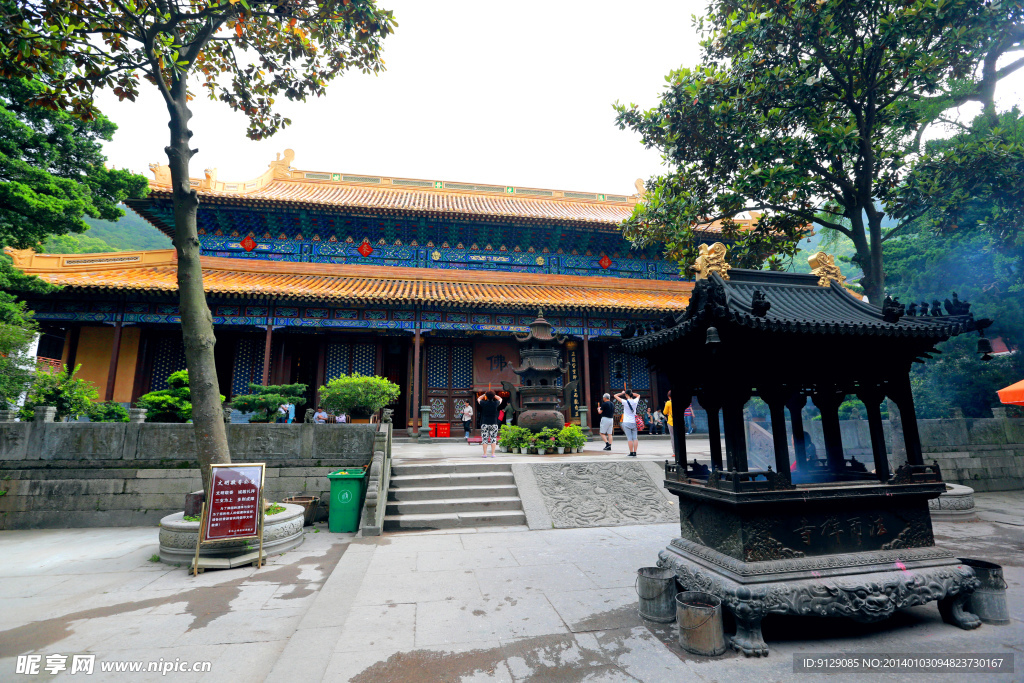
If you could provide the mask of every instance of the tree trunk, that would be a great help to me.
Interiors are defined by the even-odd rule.
[[[166,149],[172,178],[175,225],[174,243],[178,261],[179,309],[192,406],[192,417],[204,491],[209,490],[211,464],[231,463],[214,358],[215,337],[211,313],[206,302],[200,259],[200,245],[197,233],[198,194],[190,186],[189,163],[194,151],[189,148],[191,134],[187,127],[191,114],[182,96],[174,106],[169,105],[170,121],[170,144]]]
[[[871,304],[880,306],[884,297],[884,282],[879,279],[882,273],[881,268],[881,243],[878,243],[876,252],[874,239],[865,228],[863,220],[863,209],[859,206],[850,209],[847,216],[850,220],[852,237],[856,250],[859,264],[864,272],[861,283]]]

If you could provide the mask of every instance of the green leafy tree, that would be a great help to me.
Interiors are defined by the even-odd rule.
[[[363,376],[356,372],[349,376],[342,376],[329,381],[326,385],[319,388],[319,404],[333,413],[344,413],[359,418],[369,417],[398,398],[400,394],[400,387],[386,379],[378,376]]]
[[[51,406],[56,408],[56,421],[62,421],[66,418],[76,418],[89,413],[93,403],[99,398],[96,388],[92,383],[76,376],[82,365],[78,365],[71,371],[66,367],[56,372],[43,367],[36,373],[19,416],[22,420],[33,420],[35,406]]]
[[[111,140],[117,126],[97,112],[88,122],[61,111],[29,105],[46,91],[38,80],[0,79],[0,244],[21,248],[34,247],[48,236],[84,232],[89,226],[83,221],[84,216],[115,220],[124,214],[117,204],[125,199],[144,196],[148,186],[145,177],[127,171],[105,168],[102,142]]]
[[[119,403],[113,401],[94,403],[91,407],[88,413],[91,422],[128,422],[130,418],[128,410]]]
[[[263,386],[255,383],[250,383],[248,387],[250,394],[235,396],[232,400],[232,406],[237,410],[254,413],[250,418],[249,422],[268,422],[272,420],[281,405],[291,403],[298,407],[306,403],[305,393],[308,387],[304,384],[278,385]]]
[[[883,300],[882,245],[888,235],[878,203],[887,201],[899,185],[911,142],[922,121],[921,101],[955,79],[969,79],[994,46],[1023,22],[1021,0],[987,4],[981,0],[796,0],[788,3],[753,0],[712,0],[707,17],[696,21],[703,35],[700,65],[670,72],[659,105],[647,111],[616,104],[619,125],[639,132],[645,145],[660,149],[671,171],[647,182],[647,195],[624,226],[624,234],[637,244],[664,243],[668,254],[684,263],[694,261],[703,223],[724,220],[723,238],[735,242],[730,259],[735,265],[781,267],[808,225],[824,226],[850,238],[856,247],[856,263],[864,272],[862,285],[873,302]],[[730,219],[744,210],[764,212],[750,232],[739,231]]]
[[[168,388],[150,392],[139,397],[136,403],[137,407],[147,409],[146,422],[159,422],[182,423],[194,420],[192,397],[188,369],[175,372],[168,376],[167,381]],[[223,395],[218,395],[221,403],[226,399]],[[223,423],[223,409],[220,416]]]
[[[37,326],[26,304],[7,292],[0,292],[0,408],[11,409],[33,380],[36,361],[29,351],[37,330]]]
[[[301,100],[323,94],[329,81],[351,68],[374,74],[382,69],[381,44],[396,26],[392,13],[378,8],[373,0],[225,0],[133,0],[83,0],[74,3],[52,0],[13,4],[8,0],[0,17],[0,75],[37,79],[46,86],[31,102],[46,108],[68,111],[85,120],[96,118],[95,93],[106,88],[122,99],[135,100],[144,82],[158,89],[167,108],[170,137],[166,150],[173,189],[174,243],[178,258],[179,306],[187,366],[191,372],[193,414],[199,463],[207,489],[210,463],[230,463],[216,374],[212,317],[204,294],[196,220],[198,197],[190,184],[190,161],[197,151],[190,146],[190,82],[195,82],[211,96],[248,117],[248,136],[258,140],[273,134],[291,122],[273,109],[276,99]]]
[[[991,417],[990,409],[1001,405],[996,391],[1024,378],[1024,353],[1020,352],[994,358],[988,362],[982,361],[976,352],[975,346],[977,338],[971,334],[952,339],[939,346],[941,354],[922,365],[915,365],[911,375],[911,383],[914,394],[915,411],[918,418],[948,418],[952,408],[961,408],[965,417],[972,418]],[[1024,415],[1020,407],[1009,407],[1019,416]]]

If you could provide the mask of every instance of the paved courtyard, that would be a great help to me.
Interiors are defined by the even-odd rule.
[[[651,563],[676,530],[676,524],[531,531],[524,528],[395,534],[363,539],[309,527],[302,547],[272,559],[265,568],[212,571],[193,579],[185,570],[152,562],[157,540],[154,527],[0,532],[0,680],[45,680],[53,675],[17,676],[17,655],[51,655],[96,654],[96,672],[90,677],[60,671],[60,680],[228,680],[396,682],[419,681],[705,681],[793,680],[793,652],[1015,653],[1017,674],[983,680],[1021,680],[1024,663],[1024,496],[1017,492],[979,495],[982,522],[935,524],[939,543],[960,554],[997,561],[1006,567],[1012,625],[963,631],[943,623],[934,604],[907,610],[880,625],[860,625],[843,620],[768,618],[763,629],[773,653],[766,659],[747,659],[732,653],[714,659],[688,655],[677,646],[674,628],[642,622],[636,614],[635,570]],[[99,670],[105,662],[210,662],[210,673],[106,673]],[[829,680],[907,680],[905,673],[888,676],[832,675]],[[960,680],[962,676],[919,676],[923,680]]]

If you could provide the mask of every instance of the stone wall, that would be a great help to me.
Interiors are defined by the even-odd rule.
[[[1024,489],[1024,419],[997,417],[973,419],[966,418],[918,420],[924,459],[927,463],[937,461],[947,482],[967,485],[978,491],[1017,490]],[[840,422],[844,451],[847,457],[854,457],[870,466],[872,455],[869,430],[866,419]],[[810,433],[820,458],[825,454],[820,420],[804,421],[804,428]],[[886,442],[891,461],[892,448],[889,423],[885,421]]]
[[[195,466],[193,426],[189,424],[101,423],[0,423],[0,496],[0,529],[138,526],[156,525],[163,516],[183,509],[184,494],[202,488],[199,472]],[[227,426],[233,462],[265,462],[267,500],[278,500],[295,495],[317,495],[326,503],[330,486],[326,474],[338,468],[369,465],[373,454],[376,425],[257,424]]]
[[[36,422],[0,422],[0,469],[23,469],[27,467],[162,467],[192,464],[195,447],[194,428],[192,424]],[[310,465],[320,462],[339,467],[365,465],[370,461],[376,425],[362,424],[228,424],[227,429],[230,453],[235,461],[277,462],[283,465]]]

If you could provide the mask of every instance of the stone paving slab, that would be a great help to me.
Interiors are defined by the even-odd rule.
[[[641,622],[636,612],[635,571],[653,564],[678,527],[672,524],[529,531],[525,528],[390,534],[369,539],[328,533],[322,525],[309,529],[303,544],[258,570],[249,567],[189,577],[184,569],[148,562],[157,544],[155,528],[0,532],[0,625],[0,680],[12,680],[17,654],[93,652],[102,661],[210,660],[211,673],[96,675],[95,680],[212,681],[227,680],[395,682],[474,681],[773,681],[792,681],[792,654],[799,652],[1005,652],[1024,653],[1024,529],[1024,503],[1004,494],[980,494],[979,510],[997,512],[1015,522],[936,523],[937,542],[959,553],[1004,564],[1012,625],[963,631],[943,623],[934,604],[905,610],[882,624],[866,625],[840,619],[767,617],[763,628],[772,653],[767,659],[746,659],[732,652],[714,659],[689,655],[679,648],[675,626]],[[828,681],[907,680],[907,675],[838,675]],[[919,678],[962,683],[962,674]],[[1019,680],[1019,674],[983,680]]]

